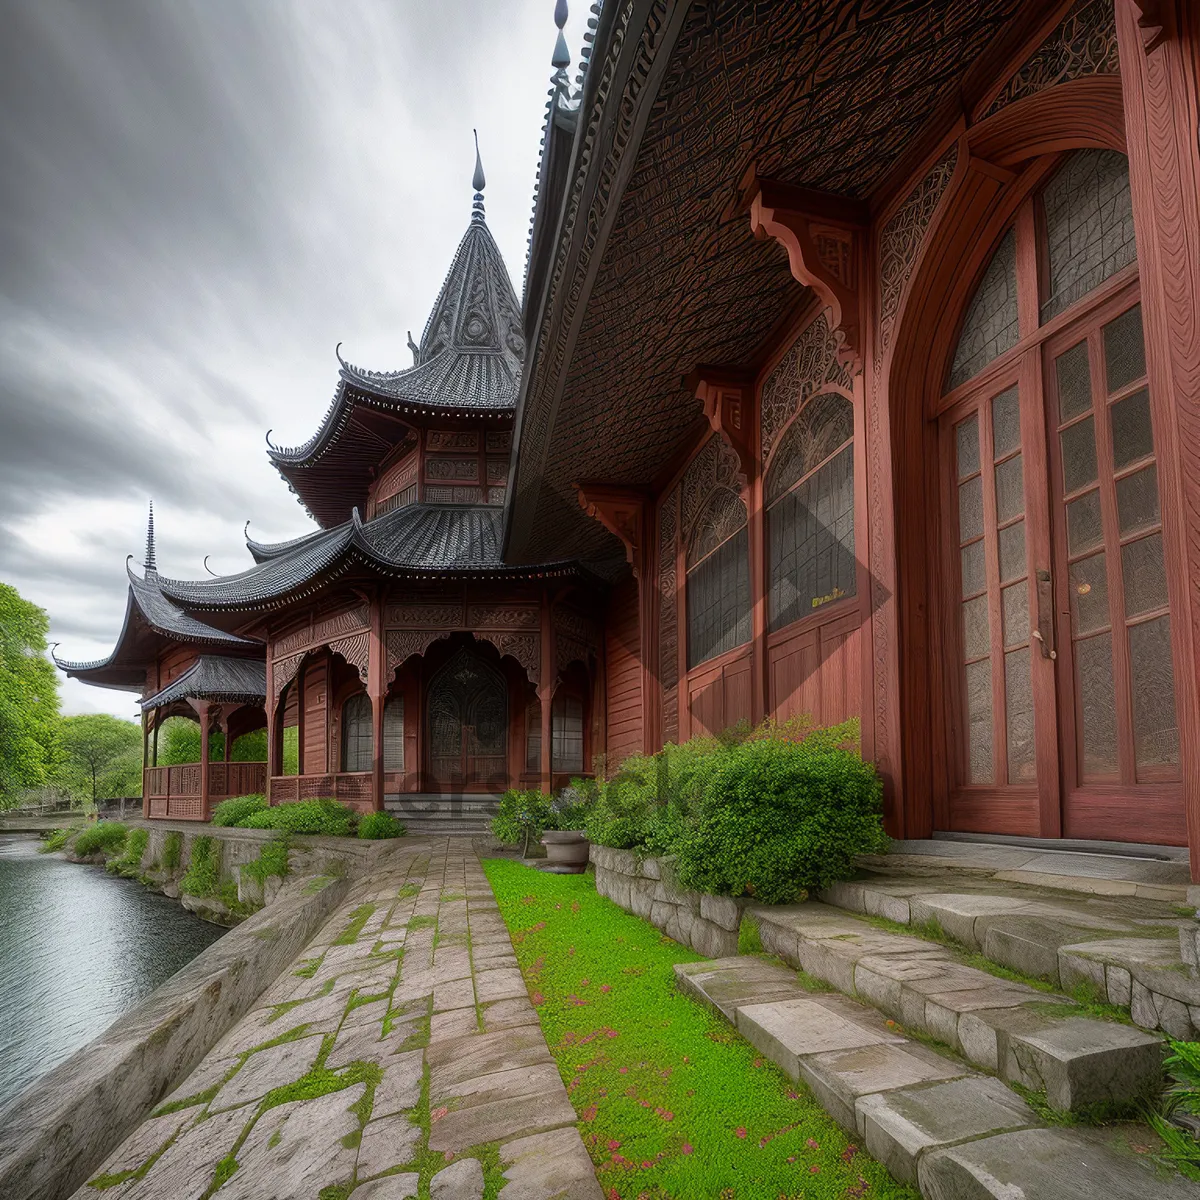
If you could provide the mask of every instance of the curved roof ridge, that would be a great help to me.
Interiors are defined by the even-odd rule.
[[[156,693],[140,702],[143,711],[165,706],[179,699],[190,697],[223,702],[261,704],[266,698],[265,673],[265,660],[218,655],[201,655],[187,670]]]
[[[317,538],[327,531],[319,528],[293,538],[273,543],[260,542],[250,537],[248,533],[249,522],[245,522],[244,537],[247,548],[258,564],[287,553]]]

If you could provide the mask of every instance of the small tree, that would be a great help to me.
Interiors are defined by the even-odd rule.
[[[85,714],[62,719],[60,725],[60,742],[67,776],[94,806],[98,800],[128,794],[141,768],[141,730],[136,723],[119,719],[108,714]]]

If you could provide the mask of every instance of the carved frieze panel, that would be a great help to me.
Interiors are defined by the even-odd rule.
[[[505,501],[506,489],[504,486],[495,486],[487,489],[487,494],[486,503],[490,506],[498,506],[503,505]]]
[[[471,629],[482,628],[499,629],[525,629],[538,630],[540,623],[540,616],[538,607],[528,606],[523,607],[486,605],[469,605],[467,609],[467,627]]]
[[[424,654],[432,643],[448,636],[450,631],[443,629],[389,629],[385,635],[386,673],[389,678],[391,673],[411,656]]]
[[[430,485],[426,487],[425,496],[426,501],[432,503],[455,504],[475,504],[480,502],[480,488],[471,486],[460,486]]]
[[[957,142],[950,147],[912,191],[882,229],[880,243],[880,339],[883,350],[888,347],[903,290],[911,275],[924,236],[954,173],[959,151]]]
[[[1097,74],[1120,74],[1115,24],[1114,0],[1077,0],[1060,24],[1009,81],[992,102],[983,116],[991,116],[1012,102],[1070,79]]]
[[[560,673],[572,662],[578,660],[586,665],[590,658],[599,657],[599,636],[595,622],[583,614],[571,609],[556,607],[553,612],[556,670]]]
[[[486,465],[488,485],[502,484],[507,482],[509,470],[509,460],[504,458],[489,458]]]
[[[485,448],[487,452],[506,453],[511,450],[512,440],[512,431],[492,431],[485,434]]]
[[[294,679],[304,655],[301,653],[272,663],[272,703],[276,704],[285,687]]]
[[[389,626],[425,626],[441,628],[461,628],[463,610],[460,604],[435,604],[389,604],[385,610],[385,624]]]
[[[426,436],[426,448],[431,451],[477,451],[479,447],[479,433],[472,431],[429,431]]]
[[[329,649],[342,657],[357,670],[361,680],[365,683],[369,681],[369,635],[365,632],[346,638],[340,639],[329,644]]]
[[[829,326],[826,313],[822,312],[798,335],[791,348],[776,366],[763,385],[760,416],[762,455],[765,464],[781,431],[805,400],[828,383],[834,383],[849,388],[853,382],[849,371],[838,359],[838,339]],[[687,496],[685,492],[684,511],[684,528],[690,528]]]
[[[317,620],[310,626],[296,630],[274,641],[271,648],[273,658],[285,657],[302,648],[324,644],[337,637],[368,628],[370,620],[368,607],[363,606],[330,615]]]
[[[540,681],[540,634],[502,631],[475,631],[476,638],[491,643],[502,656],[508,655],[514,658],[525,670],[529,678],[536,686]]]
[[[375,498],[377,503],[401,491],[417,480],[417,456],[413,454],[390,467],[380,478],[375,489]]]
[[[429,458],[425,462],[426,478],[433,480],[458,480],[475,481],[478,476],[478,460],[474,458],[455,458],[438,456]]]
[[[690,530],[714,490],[718,488],[728,489],[740,494],[739,465],[736,454],[720,435],[713,434],[687,467],[680,484],[683,530]]]

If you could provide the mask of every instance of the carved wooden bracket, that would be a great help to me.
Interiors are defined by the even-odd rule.
[[[627,561],[631,564],[635,576],[640,576],[644,553],[648,550],[645,537],[645,521],[649,497],[638,489],[595,482],[576,482],[575,486],[580,504],[588,516],[597,519],[625,545]]]
[[[756,462],[754,447],[754,374],[746,369],[699,365],[685,378],[684,384],[701,402],[705,416],[714,431],[721,435],[737,456],[740,472],[746,485],[753,478]]]
[[[865,206],[856,200],[751,175],[743,182],[744,203],[748,203],[752,233],[759,239],[772,238],[786,249],[793,278],[811,288],[832,311],[831,327],[843,334],[837,357],[845,365],[856,368],[861,364],[863,351],[861,307],[857,281],[863,234],[870,218]]]
[[[1134,10],[1144,50],[1148,55],[1152,51],[1172,34],[1172,7],[1161,0],[1131,0],[1131,5]]]

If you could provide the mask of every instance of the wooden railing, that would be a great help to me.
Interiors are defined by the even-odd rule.
[[[372,776],[370,772],[341,772],[339,773],[292,776],[273,776],[270,782],[270,796],[272,805],[329,796],[364,812],[372,807]]]
[[[201,765],[197,763],[144,768],[144,796],[148,802],[149,817],[204,821],[208,816],[201,789]],[[217,762],[209,765],[208,809],[228,797],[265,792],[267,764],[262,762],[227,763]]]

